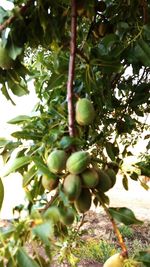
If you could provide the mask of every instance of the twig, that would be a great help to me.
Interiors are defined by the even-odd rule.
[[[16,15],[12,15],[14,16],[9,17],[4,23],[0,25],[0,32],[4,30],[5,29],[16,20],[17,16]],[[29,0],[26,5],[22,6],[19,10],[19,12],[18,10],[19,14],[23,15],[26,11],[30,5],[33,1],[34,0]]]
[[[113,229],[115,234],[118,239],[118,241],[122,250],[122,253],[121,253],[123,257],[127,258],[128,257],[128,253],[127,248],[124,241],[122,236],[119,230],[115,221],[111,215],[107,207],[103,202],[101,199],[101,198],[95,191],[93,192],[95,195],[99,200],[102,206],[110,220],[112,224]]]
[[[83,51],[78,48],[76,48],[76,54],[78,55],[83,59],[84,59],[87,64],[89,64],[89,60],[87,56],[82,52]]]
[[[144,24],[147,24],[148,22],[148,5],[147,0],[141,0],[141,4],[143,9],[143,20]]]
[[[71,3],[71,13],[72,11],[71,18],[71,31],[70,50],[70,54],[69,67],[68,74],[67,91],[68,109],[68,115],[69,131],[69,135],[71,136],[75,136],[74,118],[75,116],[73,101],[73,85],[75,68],[75,64],[76,46],[76,37],[77,19],[77,13],[76,0],[72,0]]]
[[[46,204],[46,205],[41,211],[42,213],[48,209],[53,203],[57,198],[59,194],[58,189],[55,193],[55,195],[51,197],[50,201]]]

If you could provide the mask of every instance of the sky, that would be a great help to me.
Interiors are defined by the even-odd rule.
[[[14,6],[12,2],[3,0],[0,0],[0,6],[4,8],[5,9],[9,10],[10,8],[10,11],[13,7]]]

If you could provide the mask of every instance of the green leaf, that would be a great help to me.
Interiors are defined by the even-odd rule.
[[[126,175],[124,175],[123,178],[122,182],[125,189],[126,190],[128,191],[128,180]]]
[[[24,267],[40,267],[39,264],[30,257],[28,255],[24,249],[20,247],[17,252],[16,255],[17,261],[19,266]]]
[[[52,222],[50,221],[43,223],[36,226],[32,229],[33,234],[35,234],[37,236],[48,246],[50,245],[50,241],[49,238],[53,236],[54,230],[54,226]]]
[[[32,179],[36,174],[37,172],[37,168],[34,166],[32,166],[25,174],[23,178],[23,187],[25,187],[29,184]]]
[[[6,138],[0,138],[0,147],[3,147],[7,145],[10,141],[5,139]]]
[[[26,115],[20,115],[8,121],[7,123],[12,124],[18,124],[24,122],[30,121],[31,117]]]
[[[113,151],[114,147],[114,146],[111,142],[107,142],[106,145],[106,150],[107,154],[112,161],[115,161],[115,156]]]
[[[136,172],[133,172],[130,176],[131,179],[137,181],[139,176]]]
[[[4,196],[4,188],[1,178],[0,179],[0,210],[1,210],[3,202]]]
[[[17,56],[21,54],[23,49],[24,48],[16,46],[14,43],[11,43],[11,46],[7,47],[8,48],[8,52],[10,56],[13,60],[16,60]]]
[[[144,264],[144,266],[149,267],[150,265],[150,251],[146,250],[148,251],[139,251],[137,255],[135,255],[134,259],[140,262],[143,262]]]
[[[40,140],[42,137],[43,136],[36,133],[37,132],[32,132],[28,130],[29,131],[25,130],[22,130],[24,131],[17,131],[11,134],[12,136],[18,139],[33,140]]]
[[[20,167],[24,167],[23,166],[28,164],[31,160],[32,159],[28,156],[22,156],[24,157],[15,158],[14,160],[10,159],[6,164],[4,167],[4,169],[2,171],[2,176],[7,176],[11,173],[17,171]]]
[[[123,207],[119,208],[109,208],[109,213],[110,211],[111,216],[119,222],[126,224],[124,225],[139,224],[143,224],[143,222],[137,219],[134,214],[133,211],[127,208]]]
[[[40,174],[44,175],[44,174],[55,178],[56,177],[55,174],[51,173],[48,168],[46,164],[44,162],[42,158],[37,156],[35,156],[32,158]]]
[[[3,239],[4,240],[5,240],[11,237],[12,235],[16,230],[16,228],[12,225],[10,225],[10,226],[2,228],[0,228],[0,234]]]
[[[5,84],[4,84],[1,89],[1,91],[8,101],[9,99],[14,106],[15,104],[15,103],[10,96],[7,89]]]
[[[137,58],[141,61],[144,66],[148,66],[149,68],[150,64],[150,48],[146,42],[142,39],[140,39],[137,44],[135,48],[135,54],[136,58]]]

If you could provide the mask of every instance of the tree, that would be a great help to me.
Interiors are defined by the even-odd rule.
[[[34,252],[34,260],[28,256],[23,247],[28,238],[42,243],[50,259],[51,241],[54,235],[64,237],[64,231],[67,235],[67,225],[72,223],[75,217],[89,209],[91,204],[91,196],[95,205],[102,205],[110,219],[122,249],[122,256],[127,257],[127,249],[115,221],[117,220],[126,224],[141,223],[127,207],[118,209],[109,207],[109,200],[106,193],[115,183],[116,175],[121,168],[124,157],[131,154],[129,147],[137,142],[138,137],[148,126],[142,118],[149,113],[149,89],[148,78],[150,67],[150,36],[149,17],[150,5],[147,0],[121,1],[80,1],[54,0],[37,1],[13,0],[14,7],[11,12],[0,7],[0,30],[1,34],[0,53],[0,77],[1,91],[13,104],[13,98],[9,93],[9,89],[15,95],[20,96],[29,93],[28,81],[32,79],[40,101],[35,110],[38,115],[30,116],[22,115],[13,119],[8,123],[20,125],[20,131],[12,133],[13,141],[1,139],[2,155],[6,163],[5,170],[3,176],[16,171],[21,172],[23,179],[23,186],[26,190],[28,201],[28,215],[25,221],[20,220],[17,225],[11,227],[10,232],[2,234],[2,241],[3,245],[1,263],[3,267],[3,257],[8,259],[7,266],[47,266],[45,260]],[[82,172],[92,171],[92,177],[99,177],[98,185],[87,186],[83,177],[91,176]],[[137,171],[123,176],[123,186],[128,191],[128,179],[140,180]],[[65,157],[69,158],[73,155],[78,155],[71,158],[65,173],[63,169],[66,161]],[[55,195],[48,201],[47,192],[56,189]],[[90,109],[91,121],[86,118],[81,119]],[[72,199],[69,193],[73,184],[75,189]],[[142,259],[146,267],[147,253],[146,251]],[[17,150],[15,159],[12,163],[11,154]],[[73,164],[77,165],[76,173],[71,172]],[[3,186],[1,181],[1,204],[3,200]],[[11,237],[15,241],[10,245],[8,241]],[[78,101],[88,101],[84,104],[82,103]],[[56,155],[58,151],[62,153]],[[77,176],[79,180],[77,185]]]

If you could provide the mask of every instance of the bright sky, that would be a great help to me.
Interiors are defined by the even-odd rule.
[[[12,2],[4,0],[0,0],[0,6],[7,10],[11,10],[13,7],[14,6]]]

